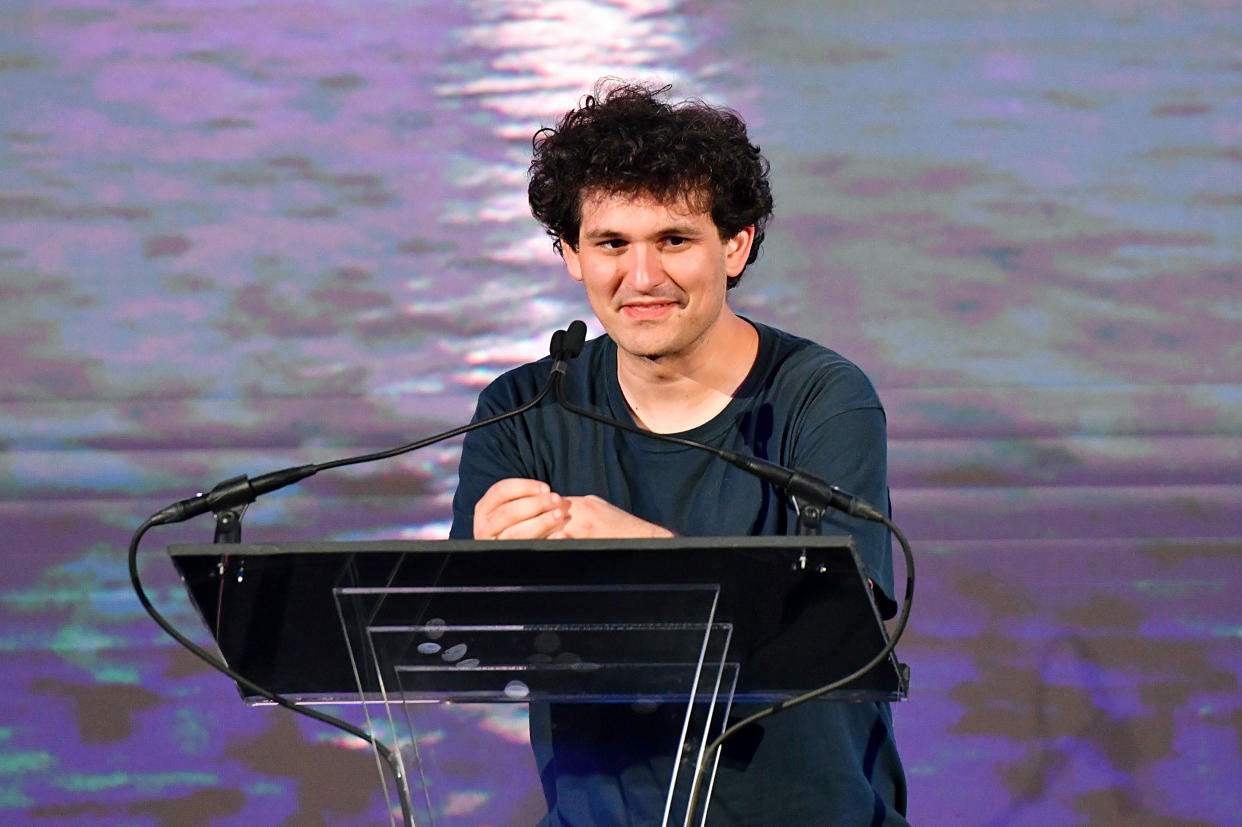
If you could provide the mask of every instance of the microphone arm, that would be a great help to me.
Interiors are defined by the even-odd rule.
[[[831,508],[872,522],[886,523],[886,516],[864,500],[829,483],[809,472],[788,468],[772,462],[693,440],[643,429],[573,404],[564,395],[563,370],[552,377],[558,403],[568,411],[606,425],[639,435],[712,453],[734,466],[776,486],[789,494],[825,508]],[[566,358],[571,359],[578,355],[585,341],[586,325],[576,319],[570,326],[564,338]]]
[[[532,408],[544,399],[566,370],[568,360],[580,352],[585,332],[584,325],[576,348],[571,355],[565,345],[566,333],[558,329],[552,336],[550,350],[554,362],[547,382],[534,398],[515,409],[389,450],[322,463],[301,465],[267,473],[251,479],[243,475],[220,482],[207,493],[172,503],[146,519],[132,535],[128,552],[128,564],[131,582],[139,601],[152,619],[170,636],[202,661],[249,690],[286,709],[330,725],[369,743],[389,766],[395,780],[404,826],[414,827],[413,808],[400,757],[375,736],[347,722],[308,706],[302,706],[253,682],[178,631],[152,604],[142,584],[138,568],[138,552],[141,539],[149,529],[157,525],[179,522],[210,511],[219,515],[231,512],[237,514],[263,494],[291,485],[322,470],[384,459],[416,450],[446,439],[514,417]]]
[[[722,744],[741,730],[767,717],[822,696],[853,682],[889,658],[904,633],[908,622],[914,591],[915,577],[913,553],[906,537],[889,517],[860,498],[829,484],[814,474],[681,437],[649,431],[573,404],[566,399],[562,371],[553,377],[557,402],[566,410],[603,424],[646,437],[710,452],[738,468],[773,484],[794,496],[824,508],[829,508],[884,525],[900,543],[906,562],[906,588],[900,611],[886,645],[866,663],[849,674],[829,683],[760,711],[728,727],[704,747],[694,773],[684,827],[691,825],[706,771],[714,762]],[[565,335],[566,352],[570,358],[577,355],[585,335],[585,324],[575,320]]]
[[[218,513],[239,508],[254,502],[259,496],[286,487],[324,470],[386,459],[423,448],[436,443],[522,414],[541,402],[565,373],[568,361],[580,352],[582,343],[570,354],[565,344],[567,333],[558,329],[551,338],[550,353],[554,360],[548,380],[535,397],[517,408],[391,449],[317,464],[306,464],[266,473],[252,479],[244,475],[222,481],[206,493],[172,503],[152,516],[153,524],[168,524],[183,521],[208,512]],[[582,328],[583,339],[585,335],[585,325],[578,321]]]

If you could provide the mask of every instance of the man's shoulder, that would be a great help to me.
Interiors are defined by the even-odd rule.
[[[870,382],[863,370],[851,360],[835,350],[812,340],[768,325],[752,322],[761,335],[760,358],[768,369],[788,374],[807,376],[819,374],[824,375],[839,375],[843,378],[851,378],[864,382],[869,386]]]
[[[479,396],[481,405],[514,407],[513,402],[521,403],[531,398],[548,382],[553,362],[550,356],[538,360],[518,365],[503,372],[484,387]],[[573,386],[576,379],[596,375],[610,341],[605,335],[586,342],[580,355],[572,361],[566,377],[568,386]]]
[[[515,395],[522,395],[532,388],[538,388],[548,379],[552,362],[549,356],[539,360],[518,365],[505,371],[490,381],[480,392],[479,400],[509,400]]]
[[[864,371],[855,363],[835,350],[807,338],[773,327],[752,322],[760,333],[761,382],[772,389],[811,398],[828,397],[847,407],[880,407],[879,398],[872,383]]]

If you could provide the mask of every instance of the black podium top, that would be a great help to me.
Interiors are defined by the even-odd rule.
[[[366,648],[360,639],[350,641],[332,592],[342,587],[475,587],[711,584],[721,587],[714,621],[733,624],[728,660],[740,663],[737,700],[789,697],[839,679],[871,660],[888,639],[850,537],[778,537],[677,538],[664,540],[452,541],[390,541],[257,544],[175,544],[168,549],[196,607],[229,666],[275,692],[304,702],[357,701],[360,688],[348,653]],[[827,698],[842,700],[905,698],[907,686],[895,657]],[[364,694],[375,693],[374,676],[362,675]]]

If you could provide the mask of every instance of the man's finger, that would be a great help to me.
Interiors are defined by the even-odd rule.
[[[545,537],[549,532],[561,528],[567,519],[568,505],[546,483],[529,479],[511,478],[496,482],[478,502],[475,509],[474,534],[476,539],[533,539]]]
[[[485,504],[488,509],[493,509],[503,503],[516,499],[550,493],[551,490],[547,483],[537,480],[521,478],[506,478],[494,483],[480,499],[478,504]]]
[[[562,510],[549,510],[541,513],[526,520],[509,525],[496,535],[496,539],[548,539],[559,533],[563,533],[569,516]]]

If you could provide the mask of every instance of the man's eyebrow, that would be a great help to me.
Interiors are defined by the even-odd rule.
[[[581,234],[584,239],[590,240],[594,240],[606,238],[614,238],[622,235],[619,232],[605,228],[598,228],[588,231],[583,231]]]

